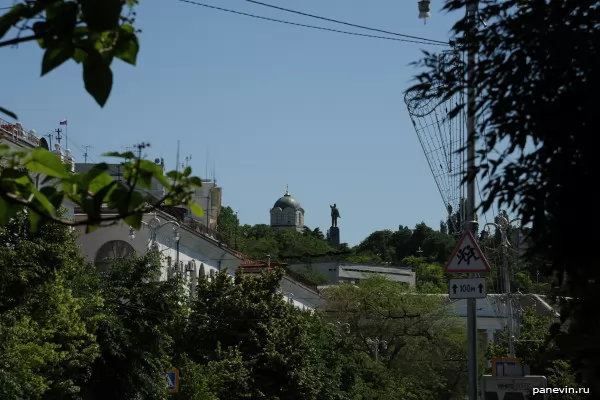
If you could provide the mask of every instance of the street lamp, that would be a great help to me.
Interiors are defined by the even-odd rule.
[[[151,250],[158,250],[157,233],[158,230],[167,225],[173,225],[173,229],[174,239],[176,243],[176,259],[175,268],[178,269],[179,267],[179,247],[180,237],[179,230],[181,226],[178,222],[170,220],[163,222],[157,217],[155,212],[153,216],[148,222],[143,222],[150,230]]]
[[[378,338],[373,339],[369,338],[366,338],[366,341],[367,345],[371,346],[374,352],[375,359],[376,363],[378,361],[379,351],[380,345],[383,350],[386,350],[388,345],[387,341],[383,340],[381,340]]]
[[[485,224],[484,229],[492,226],[499,230],[501,234],[501,242],[503,257],[502,268],[503,266],[503,277],[505,284],[507,299],[506,305],[508,313],[509,347],[510,356],[515,356],[515,348],[514,343],[515,339],[514,334],[515,333],[513,309],[511,297],[510,279],[510,275],[508,267],[508,250],[509,242],[507,236],[507,232],[510,226],[515,222],[520,220],[520,218],[516,218],[509,221],[508,219],[502,216],[496,217],[496,222]]]

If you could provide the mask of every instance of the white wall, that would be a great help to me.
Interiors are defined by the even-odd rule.
[[[216,244],[182,228],[179,232],[181,238],[179,242],[179,251],[177,251],[177,244],[174,239],[173,225],[168,224],[157,231],[157,242],[161,253],[166,257],[171,257],[173,266],[179,255],[179,261],[186,265],[189,261],[194,261],[198,270],[203,266],[205,274],[209,275],[211,270],[216,272],[220,269],[225,269],[233,275],[242,260]],[[130,243],[138,255],[144,254],[150,247],[151,233],[149,228],[143,225],[140,230],[135,232],[135,239],[131,239],[129,233],[129,226],[122,221],[114,225],[100,228],[88,234],[83,234],[78,238],[77,242],[88,260],[93,262],[100,247],[107,242],[114,240],[120,240]],[[167,277],[168,268],[164,264],[162,274],[163,279]],[[146,215],[143,220],[147,222],[154,216]],[[165,222],[168,218],[159,216],[160,222]]]
[[[314,309],[324,304],[324,301],[320,295],[312,290],[288,277],[285,275],[281,282],[281,286],[280,287],[287,301],[291,301],[294,305],[303,309]]]

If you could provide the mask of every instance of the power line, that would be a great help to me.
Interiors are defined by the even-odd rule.
[[[426,39],[412,40],[365,34],[339,30],[298,23],[251,14],[233,10],[223,8],[205,4],[190,0],[175,0],[180,2],[201,7],[217,10],[254,18],[268,21],[281,23],[289,25],[320,30],[325,31],[338,33],[355,36],[365,37],[369,38],[387,40],[437,46],[449,46],[449,44],[441,42],[437,43],[426,41],[430,39]]]
[[[445,42],[436,40],[419,37],[403,34],[388,31],[364,26],[328,18],[306,13],[285,8],[273,5],[268,4],[253,0],[245,0],[245,1],[259,5],[287,12],[322,20],[335,23],[353,27],[367,30],[402,37],[422,41],[426,41],[442,45],[448,46],[449,44]]]

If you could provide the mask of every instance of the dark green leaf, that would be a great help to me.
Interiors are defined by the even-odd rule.
[[[188,179],[188,183],[193,186],[196,187],[202,187],[202,182],[200,178],[198,177],[191,177]]]
[[[44,54],[42,62],[41,74],[42,76],[46,74],[62,64],[73,56],[75,50],[71,42],[64,41],[66,42],[56,43],[51,47],[47,48]]]
[[[87,57],[87,53],[83,50],[79,48],[75,48],[72,57],[75,62],[79,64],[83,62],[86,58]]]
[[[141,227],[143,216],[144,214],[141,212],[137,212],[125,218],[124,221],[126,223],[133,228],[137,230],[139,230]]]
[[[58,157],[58,156],[44,149],[33,149],[23,161],[24,164],[29,171],[39,173],[57,178],[69,178],[69,173],[66,166]]]
[[[45,186],[40,189],[40,193],[46,197],[54,207],[56,210],[60,207],[63,201],[64,196],[63,192],[59,191],[53,186]]]
[[[88,92],[102,108],[105,105],[111,91],[113,83],[113,75],[110,67],[97,51],[95,52],[89,52],[83,63],[83,76],[85,87]]]
[[[17,115],[14,113],[2,107],[0,107],[0,113],[4,114],[16,120],[18,119]]]
[[[93,197],[94,204],[94,208],[100,210],[102,206],[102,204],[106,202],[106,199],[114,189],[117,185],[119,183],[115,180],[114,179],[111,183],[105,186],[96,192]]]
[[[139,44],[137,36],[132,32],[130,32],[122,26],[119,32],[119,38],[115,47],[114,54],[119,59],[132,65],[136,65],[137,56],[139,51]]]
[[[122,8],[122,4],[121,0],[88,0],[81,3],[81,8],[83,19],[92,31],[101,32],[117,29]]]

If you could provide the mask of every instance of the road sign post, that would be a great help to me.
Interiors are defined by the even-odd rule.
[[[490,268],[486,258],[482,252],[473,235],[470,230],[466,230],[459,241],[457,246],[449,261],[446,265],[444,271],[447,273],[466,273],[477,274],[490,272]],[[474,294],[472,297],[467,297],[467,322],[468,356],[468,388],[469,400],[477,400],[477,363],[478,359],[477,352],[477,329],[476,298]],[[473,205],[474,199],[473,187],[470,187],[470,195],[467,204],[470,210],[469,215],[471,221],[475,221],[475,214]],[[477,284],[475,294],[479,296],[479,284]],[[469,280],[483,279],[476,276],[472,276]],[[485,288],[485,281],[483,281],[481,290],[482,294]],[[451,284],[450,292],[453,295],[454,290]],[[460,287],[457,283],[457,292]],[[471,181],[470,186],[474,186]],[[478,230],[473,229],[475,233]]]
[[[464,279],[449,279],[449,299],[473,299],[484,298],[487,296],[487,292],[485,278],[468,278]]]

